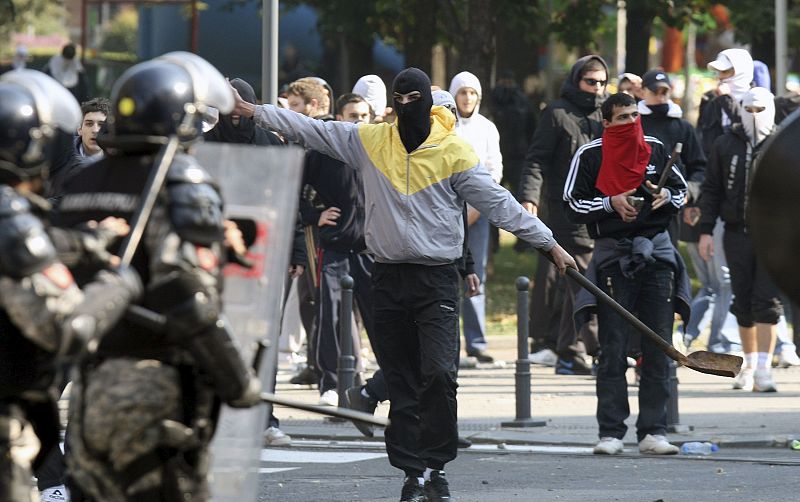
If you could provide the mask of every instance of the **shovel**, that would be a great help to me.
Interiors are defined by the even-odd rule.
[[[697,351],[685,356],[661,337],[575,269],[567,267],[566,274],[594,295],[598,300],[611,308],[644,335],[669,357],[678,363],[686,367],[702,373],[728,377],[735,377],[739,372],[743,362],[742,357],[725,354],[720,354],[704,351]],[[539,252],[552,262],[554,262],[550,253],[541,250]]]

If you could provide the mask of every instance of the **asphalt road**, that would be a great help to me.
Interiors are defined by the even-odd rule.
[[[478,449],[462,450],[456,460],[448,465],[448,475],[454,502],[523,501],[549,502],[560,501],[600,502],[617,501],[653,502],[660,501],[721,502],[725,501],[748,502],[798,500],[796,478],[800,462],[800,453],[785,449],[729,449],[720,451],[709,457],[645,457],[629,447],[624,455],[609,457],[594,456],[588,448],[510,447],[503,450],[490,445]],[[390,466],[383,450],[378,446],[367,448],[343,444],[328,446],[324,443],[297,442],[289,449],[265,449],[262,456],[259,501],[301,502],[380,501],[399,500],[403,474]]]

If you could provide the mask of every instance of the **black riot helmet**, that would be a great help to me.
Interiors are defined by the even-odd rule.
[[[61,148],[72,148],[70,140],[80,125],[82,118],[80,107],[72,94],[54,79],[39,71],[21,69],[11,71],[0,76],[0,182],[5,183],[46,176],[46,171],[55,156],[62,154]]]
[[[115,148],[124,148],[125,144],[137,143],[164,144],[171,135],[177,135],[182,142],[189,142],[202,135],[202,120],[210,105],[223,113],[231,113],[235,104],[230,86],[222,75],[209,63],[195,54],[184,52],[173,52],[134,66],[122,74],[113,87],[111,95],[112,111],[108,121],[108,136],[97,139],[100,144]]]

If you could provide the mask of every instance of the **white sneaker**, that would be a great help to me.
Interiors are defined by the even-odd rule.
[[[69,493],[64,485],[60,485],[48,488],[41,491],[40,495],[41,499],[40,498],[41,502],[69,502],[70,500]]]
[[[783,368],[787,368],[793,366],[800,366],[800,358],[795,351],[791,350],[783,350],[778,357],[778,367]]]
[[[754,380],[754,372],[752,368],[743,368],[735,378],[732,388],[735,389],[739,389],[747,391],[753,390]]]
[[[611,437],[602,437],[594,448],[592,453],[597,454],[613,455],[622,453],[624,449],[623,441],[619,439]]]
[[[529,359],[533,364],[545,366],[554,367],[558,359],[558,357],[556,353],[550,349],[544,349],[529,355]]]
[[[639,452],[644,454],[659,455],[671,455],[679,453],[679,449],[677,446],[670,444],[665,436],[661,435],[655,435],[647,434],[639,443]]]
[[[264,441],[267,446],[289,446],[291,443],[291,437],[283,432],[277,427],[269,427],[264,434]]]
[[[777,388],[771,374],[770,369],[759,369],[754,372],[754,375],[752,389],[753,392],[776,392]]]
[[[331,389],[331,390],[326,391],[321,395],[319,400],[319,404],[325,406],[338,406],[338,395],[335,390]]]

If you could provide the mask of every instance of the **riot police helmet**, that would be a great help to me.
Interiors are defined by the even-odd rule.
[[[70,140],[81,123],[82,118],[80,106],[70,92],[50,76],[38,71],[26,69],[18,69],[6,73],[0,76],[0,177],[4,183],[13,180],[20,181],[37,177],[43,177],[54,157],[63,153],[60,149],[71,148]]]
[[[132,142],[158,144],[164,144],[170,136],[177,135],[182,142],[191,142],[202,135],[202,118],[207,115],[207,107],[214,107],[222,113],[231,113],[235,103],[230,86],[222,75],[209,63],[195,54],[184,52],[172,52],[151,60],[135,65],[122,74],[113,87],[111,95],[112,112],[108,120],[108,136],[97,141],[111,147],[119,147],[121,143]]]

